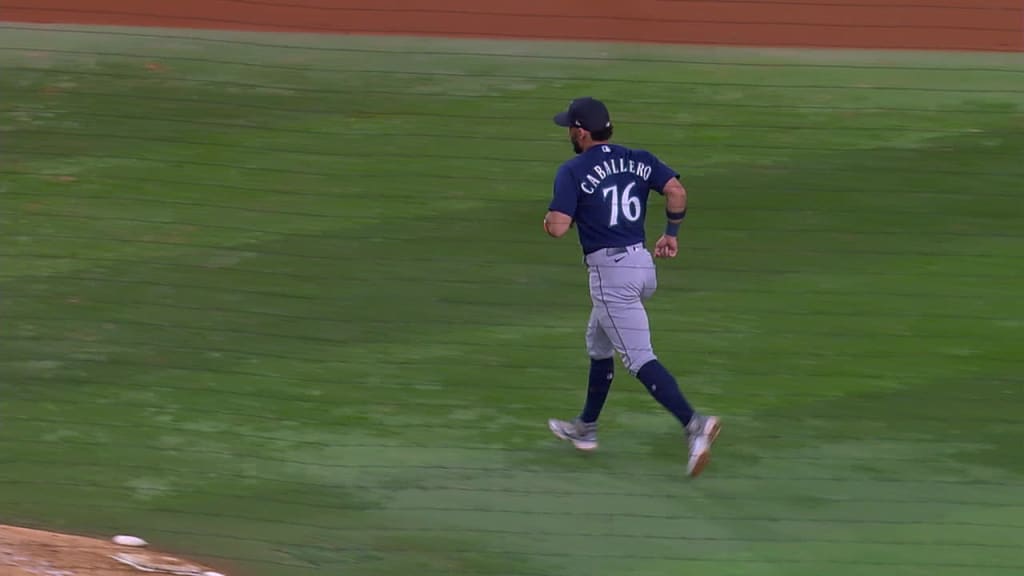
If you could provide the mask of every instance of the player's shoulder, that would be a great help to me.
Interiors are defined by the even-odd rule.
[[[571,158],[562,162],[555,171],[554,177],[555,187],[563,189],[575,188],[576,184],[580,180],[580,175],[583,171],[576,164],[577,158]]]
[[[567,159],[560,164],[557,170],[557,173],[562,174],[576,174],[580,172],[585,172],[584,165],[586,161],[581,155],[578,155]]]

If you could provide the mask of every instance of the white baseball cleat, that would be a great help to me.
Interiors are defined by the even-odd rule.
[[[690,477],[698,477],[711,459],[711,448],[720,431],[720,420],[714,416],[703,416],[695,415],[687,430],[689,438],[689,454],[687,472]]]
[[[598,448],[597,435],[597,423],[585,423],[577,418],[572,421],[566,421],[555,419],[548,419],[549,428],[553,434],[559,438],[572,442],[577,449],[584,451],[590,451]]]

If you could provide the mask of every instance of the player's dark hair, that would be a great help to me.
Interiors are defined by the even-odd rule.
[[[591,132],[591,136],[592,140],[597,141],[605,141],[610,140],[613,134],[613,127],[609,126],[600,130]]]

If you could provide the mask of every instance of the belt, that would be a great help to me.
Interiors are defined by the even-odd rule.
[[[613,247],[604,249],[606,255],[611,256],[622,254],[629,252],[633,252],[641,250],[643,246],[642,242],[628,246],[620,247]]]
[[[592,256],[604,255],[606,257],[613,257],[617,255],[625,254],[631,252],[638,252],[644,249],[644,244],[642,242],[631,245],[618,247],[598,248],[586,253],[583,258],[584,264],[590,266],[588,259]]]

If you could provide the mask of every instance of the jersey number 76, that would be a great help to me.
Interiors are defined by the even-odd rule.
[[[610,203],[610,213],[609,226],[613,227],[619,224],[620,213],[627,221],[634,222],[638,220],[642,211],[642,206],[639,198],[630,194],[636,182],[632,181],[621,190],[621,197],[618,185],[609,186],[602,189],[604,199],[607,201],[611,196]]]

